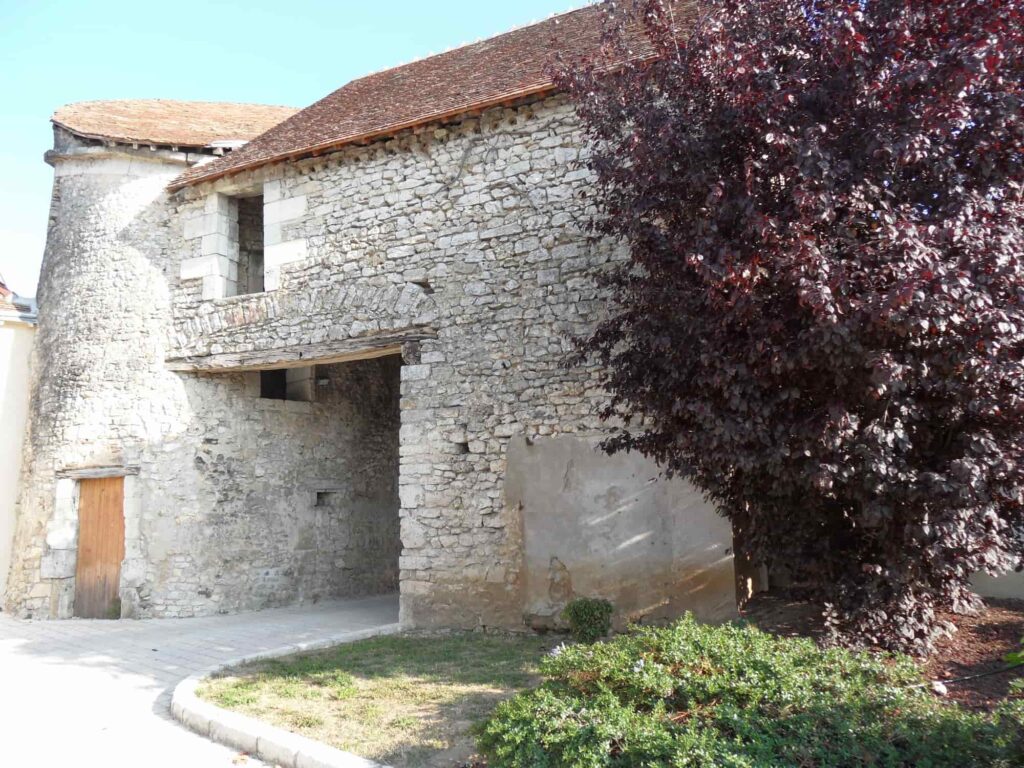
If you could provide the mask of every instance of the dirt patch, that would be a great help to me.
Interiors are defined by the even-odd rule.
[[[809,637],[819,640],[824,634],[824,625],[821,607],[812,603],[787,599],[765,593],[754,596],[740,612],[742,617],[766,632],[784,637]]]
[[[555,642],[548,637],[457,634],[407,635],[371,639],[316,652],[244,665],[212,678],[199,689],[199,695],[223,707],[247,714],[344,750],[399,768],[447,768],[472,759],[475,748],[470,725],[487,715],[499,701],[538,682],[536,663]]]
[[[1024,600],[986,599],[987,609],[978,616],[941,616],[957,625],[958,630],[954,635],[939,642],[934,654],[922,662],[923,672],[929,680],[949,681],[955,678],[985,675],[958,682],[947,682],[947,698],[973,709],[990,709],[1006,696],[1011,681],[1024,677],[1024,667],[1001,672],[1008,665],[1003,659],[1005,655],[1019,648],[1024,631]],[[765,631],[782,636],[805,636],[820,639],[824,633],[820,606],[811,603],[787,600],[773,595],[761,594],[751,600],[742,613],[744,617]]]
[[[948,617],[960,628],[954,635],[939,642],[936,653],[927,661],[925,669],[929,678],[943,680],[986,673],[996,673],[957,683],[948,684],[949,698],[974,709],[988,709],[1006,695],[1011,681],[1024,677],[1024,666],[1007,672],[997,672],[1008,666],[1002,657],[1019,648],[1024,631],[1024,600],[987,599],[987,611],[976,617]]]

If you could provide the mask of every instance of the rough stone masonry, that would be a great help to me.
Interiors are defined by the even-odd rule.
[[[599,595],[615,601],[617,621],[662,618],[690,609],[711,620],[733,615],[735,598],[730,529],[685,481],[660,479],[657,467],[638,456],[605,456],[597,447],[608,428],[596,415],[605,397],[594,365],[567,366],[572,337],[585,334],[608,309],[594,278],[625,253],[612,242],[588,240],[581,228],[595,209],[581,131],[570,105],[558,94],[544,93],[306,156],[293,157],[180,187],[174,179],[218,155],[215,149],[96,138],[59,123],[50,159],[56,175],[42,282],[33,394],[7,607],[22,616],[67,617],[75,612],[78,484],[93,476],[124,476],[125,555],[118,585],[121,616],[185,616],[253,609],[327,597],[400,591],[401,621],[406,627],[546,627],[574,595]],[[250,230],[262,209],[262,237]]]

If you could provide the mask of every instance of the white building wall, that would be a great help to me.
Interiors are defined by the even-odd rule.
[[[11,562],[11,548],[15,527],[16,490],[21,466],[21,454],[29,401],[29,360],[34,332],[34,326],[18,321],[0,320],[0,598],[4,594]]]
[[[1010,572],[997,577],[993,577],[986,574],[976,574],[972,581],[974,588],[981,597],[1003,598],[1010,598],[1024,600],[1024,572]]]

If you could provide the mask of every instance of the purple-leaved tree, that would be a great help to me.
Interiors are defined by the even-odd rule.
[[[610,451],[637,450],[690,479],[732,520],[750,557],[786,571],[825,603],[832,634],[842,641],[926,653],[942,628],[935,611],[968,612],[980,606],[968,583],[972,574],[1020,568],[1024,544],[1024,0],[709,0],[697,4],[642,0],[636,8],[614,9],[603,53],[562,67],[556,77],[573,100],[589,139],[600,212],[592,227],[627,244],[631,258],[610,275],[611,314],[582,345],[583,353],[604,363],[611,403],[604,414],[627,425],[605,444]]]

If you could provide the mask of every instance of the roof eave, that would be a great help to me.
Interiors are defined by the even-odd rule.
[[[509,92],[483,100],[396,124],[380,130],[349,136],[229,168],[213,173],[182,180],[181,176],[167,185],[167,189],[172,192],[220,179],[280,162],[314,156],[339,149],[351,144],[371,141],[424,125],[447,120],[466,114],[480,111],[525,98],[551,94],[557,91],[555,83],[547,82]]]
[[[78,137],[110,143],[129,145],[145,145],[167,147],[174,147],[186,150],[194,150],[209,149],[211,145],[204,144],[175,143],[167,141],[159,141],[151,139],[138,139],[90,133],[75,128],[52,117],[49,122],[68,131]]]

